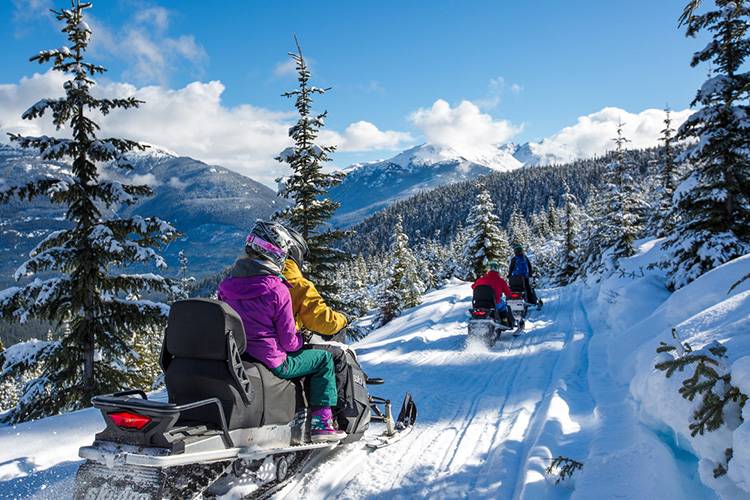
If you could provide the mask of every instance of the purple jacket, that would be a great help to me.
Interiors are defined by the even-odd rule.
[[[286,358],[286,353],[299,350],[303,344],[303,339],[296,329],[289,290],[290,286],[283,278],[273,275],[257,275],[244,277],[230,277],[219,284],[219,299],[230,305],[242,318],[247,340],[246,353],[265,364],[269,368],[275,368],[281,365]]]

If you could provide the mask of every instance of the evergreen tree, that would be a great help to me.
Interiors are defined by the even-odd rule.
[[[654,216],[651,223],[656,227],[656,233],[658,237],[668,236],[674,228],[676,223],[673,210],[673,197],[677,184],[677,169],[673,143],[676,131],[672,128],[670,110],[668,106],[665,110],[666,117],[664,121],[665,127],[660,138],[663,145],[661,149],[660,167],[656,177],[659,183],[659,195],[655,205]]]
[[[181,250],[179,253],[178,258],[181,265],[180,269],[182,276],[180,280],[180,293],[179,298],[185,299],[189,296],[188,292],[190,284],[194,283],[196,281],[194,277],[187,277],[188,264],[188,260],[183,251]]]
[[[310,75],[295,35],[298,52],[289,54],[295,62],[298,75],[299,88],[282,95],[296,100],[295,106],[300,116],[299,120],[289,131],[289,135],[294,139],[295,145],[284,150],[276,159],[290,165],[294,174],[277,179],[280,196],[293,201],[292,206],[275,214],[274,219],[282,221],[298,231],[306,240],[310,250],[305,271],[328,304],[338,308],[344,306],[334,299],[338,291],[333,280],[333,273],[336,266],[348,258],[348,254],[331,246],[348,234],[338,229],[332,229],[326,224],[341,204],[325,197],[331,188],[341,183],[346,174],[340,172],[329,174],[322,171],[324,163],[330,161],[328,154],[335,150],[335,146],[321,146],[315,143],[327,113],[312,115],[312,97],[316,94],[324,94],[328,90],[309,86]]]
[[[586,233],[586,247],[579,262],[578,274],[585,274],[591,272],[600,272],[606,269],[613,269],[620,259],[631,256],[635,253],[634,242],[643,228],[644,213],[647,205],[640,192],[638,184],[631,173],[636,169],[625,151],[624,146],[628,140],[622,135],[622,124],[620,123],[617,130],[617,137],[612,140],[616,143],[614,161],[610,164],[605,176],[605,185],[594,197],[590,205],[593,215],[588,222]]]
[[[425,287],[421,279],[418,264],[408,245],[409,241],[408,237],[404,234],[400,217],[399,216],[394,233],[391,238],[390,252],[392,259],[391,269],[388,275],[387,282],[379,299],[380,308],[374,321],[375,328],[385,325],[400,314],[403,310],[414,307],[420,304]]]
[[[577,241],[582,215],[575,202],[575,198],[570,192],[566,184],[565,188],[562,226],[563,224],[562,242],[558,259],[558,270],[557,275],[558,283],[562,286],[569,284],[576,273],[576,255],[578,251],[578,243]]]
[[[528,249],[531,238],[531,231],[528,224],[516,204],[513,209],[508,229],[508,234],[510,241],[510,245],[513,247],[521,245]]]
[[[693,170],[675,192],[679,219],[672,236],[663,244],[669,253],[662,266],[668,269],[668,280],[673,287],[681,287],[708,271],[727,261],[750,252],[750,158],[747,153],[750,146],[750,110],[747,103],[750,93],[750,75],[743,66],[750,51],[750,39],[748,35],[750,8],[748,0],[715,0],[716,9],[700,14],[696,11],[703,3],[698,0],[691,0],[680,17],[680,26],[686,26],[688,36],[693,36],[705,29],[714,33],[713,38],[704,49],[694,54],[691,65],[695,66],[703,62],[710,62],[713,73],[699,90],[692,104],[702,106],[680,128],[677,138],[693,140],[685,156],[693,163]]]
[[[31,318],[45,319],[60,326],[67,322],[69,327],[62,340],[48,345],[40,351],[31,369],[41,369],[41,374],[23,386],[18,405],[4,416],[5,421],[18,422],[87,406],[92,396],[150,383],[139,370],[143,355],[155,355],[140,351],[137,346],[143,335],[150,335],[155,325],[163,324],[167,310],[164,304],[136,298],[140,291],[169,294],[173,291],[166,280],[152,274],[109,274],[115,270],[141,263],[155,263],[160,269],[167,266],[156,251],[179,235],[172,226],[158,218],[109,219],[103,215],[152,192],[147,186],[124,185],[99,179],[96,162],[110,162],[123,169],[131,168],[124,153],[144,147],[130,140],[97,137],[98,126],[88,115],[93,112],[106,114],[115,109],[136,108],[140,102],[134,99],[99,99],[92,96],[93,76],[106,70],[83,59],[91,32],[83,17],[83,11],[92,5],[71,0],[71,8],[52,12],[64,23],[70,46],[41,52],[30,60],[42,63],[53,62],[53,70],[72,75],[64,84],[65,98],[41,100],[24,113],[23,119],[36,119],[49,112],[58,129],[68,126],[72,133],[72,139],[10,135],[22,148],[38,148],[44,160],[72,159],[72,176],[39,179],[3,190],[0,201],[7,203],[16,198],[25,199],[47,196],[53,202],[67,207],[66,218],[74,227],[52,233],[35,248],[27,261],[16,272],[17,279],[47,271],[55,272],[59,276],[45,280],[36,279],[26,285],[5,290],[0,301],[0,311],[5,318],[21,321]]]
[[[490,195],[486,188],[482,186],[478,195],[476,204],[472,207],[467,220],[466,232],[468,240],[461,257],[463,265],[463,276],[465,280],[474,281],[486,273],[487,264],[492,261],[500,263],[511,257],[506,238],[501,232],[499,217],[494,213],[495,208],[491,200]]]
[[[672,334],[674,341],[668,344],[663,342],[657,349],[661,359],[654,368],[664,371],[667,378],[694,366],[693,376],[683,379],[679,392],[683,398],[692,401],[696,398],[700,398],[700,405],[694,412],[689,427],[692,436],[714,431],[726,424],[735,429],[742,421],[741,412],[749,397],[737,387],[732,385],[731,372],[725,363],[726,357],[726,347],[715,341],[694,352],[690,345],[681,341],[674,328]],[[734,450],[730,448],[725,450],[723,460],[717,460],[718,464],[714,471],[714,478],[726,474]]]

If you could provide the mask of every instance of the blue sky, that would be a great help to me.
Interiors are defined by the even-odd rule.
[[[312,73],[312,85],[332,89],[315,100],[316,111],[329,111],[321,139],[339,145],[331,166],[344,168],[354,162],[388,158],[420,142],[461,142],[465,144],[539,141],[547,137],[570,142],[581,155],[600,154],[611,147],[614,122],[622,120],[634,146],[645,146],[664,117],[653,111],[670,106],[679,122],[707,73],[707,67],[690,68],[690,58],[708,39],[687,39],[677,23],[687,0],[608,2],[583,0],[514,2],[497,0],[353,1],[284,2],[265,0],[212,2],[151,0],[94,0],[87,14],[93,33],[88,59],[110,70],[99,80],[99,92],[135,95],[148,102],[140,109],[103,120],[103,133],[151,142],[182,154],[230,167],[268,184],[285,169],[272,158],[288,145],[286,131],[295,118],[293,102],[279,95],[297,86],[289,51],[296,50],[293,35],[297,36]],[[68,0],[13,0],[0,3],[0,36],[3,43],[3,71],[0,80],[0,132],[30,133],[56,133],[44,125],[20,121],[19,114],[39,99],[62,93],[61,78],[27,60],[38,51],[60,47],[66,40],[48,9],[68,8]]]

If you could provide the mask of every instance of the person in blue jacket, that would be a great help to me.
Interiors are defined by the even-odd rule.
[[[508,272],[508,278],[512,275],[519,275],[524,277],[524,283],[526,290],[526,300],[528,303],[535,304],[541,307],[542,303],[541,299],[538,299],[534,290],[530,285],[530,278],[533,274],[533,270],[531,262],[525,253],[522,245],[517,245],[513,248],[514,252],[514,255],[511,259]]]

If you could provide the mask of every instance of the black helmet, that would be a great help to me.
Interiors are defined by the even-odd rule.
[[[288,251],[289,256],[301,269],[304,262],[307,258],[309,254],[309,249],[307,244],[301,234],[290,228],[286,228],[287,231],[292,238],[293,242]]]
[[[255,225],[246,239],[245,251],[249,250],[257,253],[278,266],[280,270],[284,270],[284,264],[290,249],[293,245],[293,239],[290,235],[287,229],[280,224],[273,222],[258,221]]]

